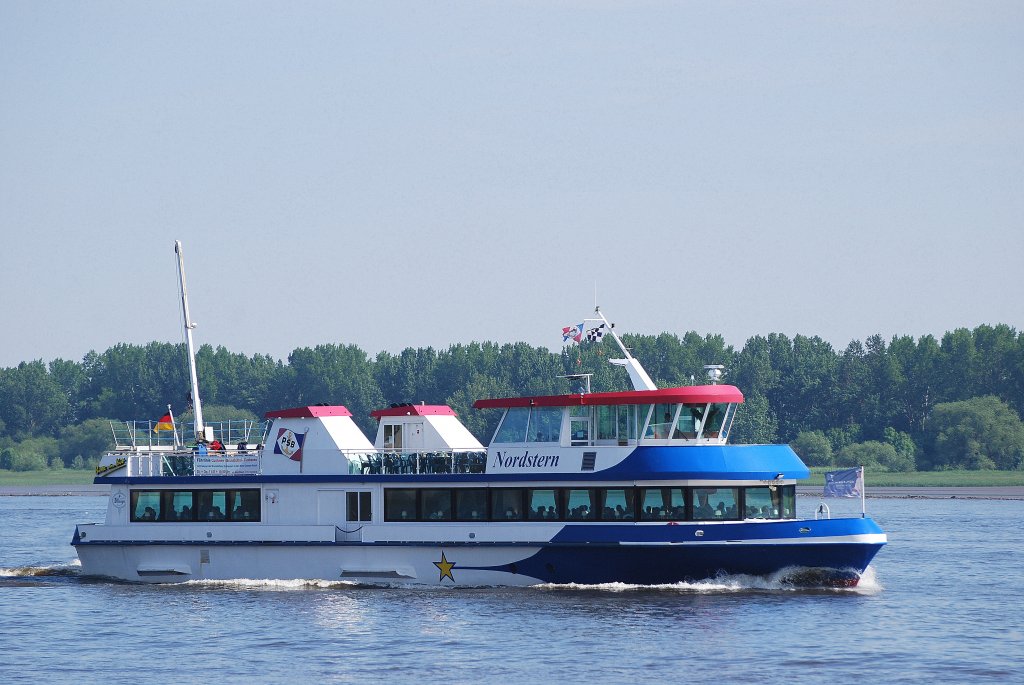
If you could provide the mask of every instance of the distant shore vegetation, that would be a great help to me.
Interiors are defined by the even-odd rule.
[[[740,388],[747,399],[737,414],[730,440],[739,443],[790,443],[810,467],[865,465],[873,473],[1022,471],[1024,459],[1024,335],[1003,324],[956,329],[939,338],[898,336],[887,341],[877,334],[837,350],[819,337],[772,335],[752,337],[737,351],[719,335],[623,335],[624,340],[660,388],[702,382],[704,364],[724,364],[727,382]],[[371,355],[352,344],[326,344],[294,350],[285,361],[258,354],[249,356],[204,344],[196,354],[205,417],[209,421],[261,417],[267,410],[321,403],[346,405],[363,431],[371,438],[377,430],[369,411],[400,402],[449,404],[481,442],[487,443],[499,413],[471,409],[477,398],[568,393],[566,373],[592,373],[593,391],[630,390],[626,374],[606,361],[617,354],[611,343],[576,345],[555,351],[523,344],[472,343],[436,350],[430,347]],[[190,391],[184,345],[155,342],[144,345],[119,344],[101,353],[90,352],[80,361],[30,361],[0,370],[0,469],[11,473],[67,470],[90,472],[102,453],[114,446],[108,420],[159,419],[170,403],[180,421],[192,419],[186,408]]]

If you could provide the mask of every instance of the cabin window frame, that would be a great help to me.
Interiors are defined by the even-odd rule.
[[[530,407],[508,407],[505,411],[496,429],[491,441],[491,445],[498,444],[526,444],[526,439],[528,435],[530,412]],[[518,417],[523,413],[525,413],[525,421],[522,426],[521,432],[518,440],[506,440],[503,431],[510,430],[509,425],[510,417]],[[513,429],[519,430],[518,426]]]

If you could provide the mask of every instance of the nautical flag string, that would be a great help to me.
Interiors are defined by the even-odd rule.
[[[606,332],[606,325],[603,323],[598,326],[587,331],[586,337],[589,342],[600,342],[603,336]]]
[[[584,326],[583,322],[579,324],[567,327],[563,327],[562,331],[563,339],[563,344],[580,343],[583,336]]]

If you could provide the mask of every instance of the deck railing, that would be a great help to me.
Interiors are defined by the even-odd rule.
[[[122,449],[111,452],[111,456],[125,460],[128,477],[144,477],[262,475],[261,452],[254,449],[229,448],[222,450],[209,450],[204,454],[192,449],[176,449],[170,446],[159,446],[149,449]],[[345,459],[340,463],[339,475],[389,475],[468,474],[485,472],[487,453],[483,451],[436,451],[407,453],[385,452],[365,452],[344,450],[339,454]],[[347,469],[342,465],[347,461]]]

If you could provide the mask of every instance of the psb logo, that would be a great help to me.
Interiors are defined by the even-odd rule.
[[[283,455],[294,461],[300,461],[302,456],[302,448],[305,435],[296,433],[290,429],[280,428],[275,445],[274,453]]]

